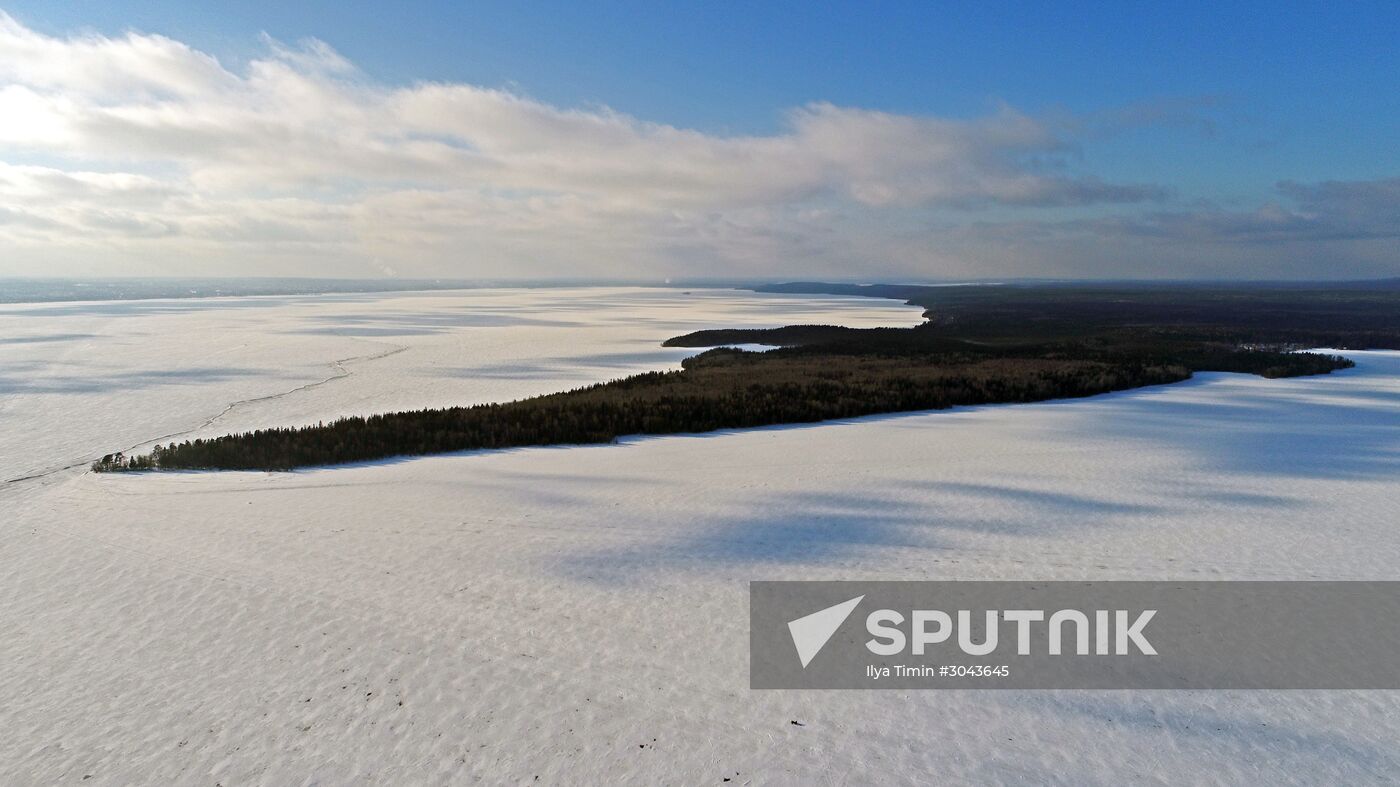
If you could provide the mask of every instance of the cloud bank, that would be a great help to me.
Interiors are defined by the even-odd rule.
[[[1362,183],[1280,184],[1273,204],[1256,211],[1171,210],[1171,191],[1159,185],[1105,181],[1080,168],[1081,122],[1031,117],[1006,106],[971,120],[917,117],[816,103],[790,110],[771,135],[723,136],[646,121],[607,109],[554,107],[508,91],[450,82],[391,86],[374,81],[324,43],[310,40],[294,47],[265,38],[261,55],[236,70],[176,40],[150,35],[48,37],[0,15],[0,274],[270,274],[354,276],[388,274],[474,278],[723,276],[968,277],[1002,276],[1367,275],[1394,271],[1399,179]]]

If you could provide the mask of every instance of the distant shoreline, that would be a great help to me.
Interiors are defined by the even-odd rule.
[[[1304,345],[1347,348],[1400,347],[1400,292],[1241,289],[1125,288],[1120,286],[951,288],[806,284],[775,288],[778,292],[896,298],[924,308],[925,323],[909,328],[852,328],[830,325],[797,325],[756,329],[710,328],[667,339],[663,346],[713,348],[683,361],[681,371],[652,371],[580,388],[506,402],[351,416],[312,426],[266,429],[155,446],[146,455],[107,454],[92,465],[98,471],[169,469],[280,470],[353,463],[390,457],[547,445],[605,443],[632,435],[698,433],[984,404],[1023,403],[1079,397],[1185,380],[1195,372],[1243,372],[1270,378],[1323,374],[1353,365],[1343,357],[1298,352]],[[755,344],[778,347],[765,352],[746,352],[729,347]]]
[[[118,279],[36,279],[0,278],[0,305],[248,297],[343,295],[388,293],[445,292],[491,289],[542,289],[587,287],[734,288],[732,284],[604,282],[553,281],[543,282],[487,282],[467,280],[425,279],[317,279],[270,277],[266,278]]]
[[[1123,287],[1154,289],[1187,288],[1253,288],[1284,291],[1306,289],[1345,290],[1400,290],[1400,278],[1328,281],[1162,280],[976,280],[904,284],[801,281],[784,282],[724,279],[681,279],[664,282],[590,279],[561,279],[528,281],[447,279],[438,278],[406,279],[272,277],[168,277],[66,278],[0,277],[0,305],[216,298],[466,291],[488,289],[533,289],[611,287],[690,289],[733,289],[769,294],[842,295],[908,300],[931,290],[951,288],[1044,288],[1057,289]]]

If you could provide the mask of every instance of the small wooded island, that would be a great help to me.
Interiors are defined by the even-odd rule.
[[[683,362],[683,370],[646,373],[565,392],[504,403],[348,417],[325,425],[264,430],[158,446],[145,456],[110,455],[94,463],[93,470],[212,469],[276,470],[454,451],[562,444],[606,443],[627,435],[691,433],[980,404],[1027,402],[1077,397],[1188,379],[1194,371],[1243,372],[1274,378],[1327,373],[1353,364],[1342,357],[1293,351],[1299,347],[1400,348],[1400,284],[1386,282],[1361,285],[1015,285],[944,287],[793,284],[757,288],[762,291],[869,295],[903,299],[925,308],[926,323],[913,328],[852,329],[833,326],[794,326],[764,330],[709,330],[669,339],[666,346],[715,347]],[[757,343],[779,346],[770,352],[746,352],[719,345]]]

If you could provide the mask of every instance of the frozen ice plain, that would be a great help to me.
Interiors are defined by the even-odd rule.
[[[618,445],[461,454],[292,473],[96,475],[82,471],[95,454],[195,430],[190,436],[328,420],[338,415],[517,398],[672,365],[695,350],[660,348],[662,339],[697,329],[827,322],[856,326],[917,324],[920,310],[874,299],[620,288],[305,296],[0,306],[0,474],[0,509],[6,530],[0,565],[0,678],[8,695],[0,707],[0,770],[18,783],[190,783],[501,782],[770,783],[980,781],[1077,784],[1134,781],[1368,783],[1400,773],[1400,695],[1383,692],[750,692],[747,687],[748,579],[1393,579],[1400,557],[1400,352],[1347,353],[1359,366],[1328,376],[1279,380],[1208,373],[1186,383],[1081,400],[878,417],[831,424],[630,440]]]

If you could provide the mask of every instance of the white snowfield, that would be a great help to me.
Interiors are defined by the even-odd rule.
[[[1352,353],[1356,370],[1286,381],[1208,373],[1186,383],[1073,401],[879,417],[813,426],[626,440],[616,445],[479,452],[285,473],[89,474],[82,466],[96,455],[190,430],[204,435],[374,411],[522,397],[675,364],[692,351],[659,348],[664,338],[698,328],[809,322],[914,325],[919,311],[890,301],[643,289],[576,289],[0,306],[0,472],[13,482],[0,485],[0,781],[11,784],[633,783],[637,784],[1008,783],[1376,783],[1400,775],[1400,694],[1389,692],[792,692],[748,690],[747,582],[756,579],[1393,579],[1400,557],[1400,353]]]

